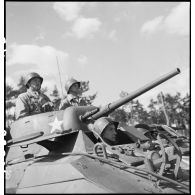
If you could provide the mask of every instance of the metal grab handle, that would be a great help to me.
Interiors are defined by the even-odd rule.
[[[105,145],[101,143],[96,143],[94,146],[93,150],[96,155],[98,156],[98,148],[101,148],[102,149],[104,158],[106,158],[107,160],[108,156],[106,150]]]

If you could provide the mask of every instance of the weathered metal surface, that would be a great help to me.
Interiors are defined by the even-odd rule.
[[[14,166],[7,166],[6,169],[6,189],[8,189],[7,193],[15,193],[17,190],[18,186],[23,178],[23,177],[25,173],[25,171],[27,167],[30,163],[28,160],[27,162],[25,162],[13,165]]]
[[[121,170],[117,168],[101,162],[97,162],[94,160],[83,157],[72,163],[75,167],[84,174],[86,178],[91,180],[96,183],[105,187],[116,193],[160,193],[159,188],[154,187],[152,182],[148,179],[147,175],[144,174],[142,175],[135,172],[133,173],[132,171],[128,172],[128,170]]]
[[[17,193],[22,194],[22,193],[26,194],[30,193],[31,194],[60,194],[64,193],[69,194],[69,193],[74,194],[89,193],[87,194],[96,193],[112,193],[112,192],[108,190],[103,188],[103,187],[86,180],[87,179],[77,179],[79,180],[65,181],[63,182],[50,184],[32,187],[20,189],[17,190]]]
[[[99,193],[113,192],[120,193],[118,192],[129,193],[162,193],[165,191],[158,187],[154,187],[153,182],[148,179],[148,174],[141,174],[138,172],[126,169],[120,169],[108,163],[105,163],[101,161],[80,155],[75,156],[75,158],[70,156],[65,157],[61,156],[60,159],[53,157],[53,161],[48,158],[34,161],[34,163],[26,168],[23,176],[21,180],[19,185],[16,190],[17,193],[65,193],[72,192],[78,193],[82,192]],[[86,151],[84,138],[84,134],[81,130],[77,135],[77,139],[75,143],[74,151]],[[166,192],[171,192],[175,193],[179,191],[177,189],[173,190],[173,186]],[[185,192],[185,190],[179,189],[180,192]],[[81,191],[76,191],[81,189]]]
[[[12,124],[10,134],[11,132],[12,139],[22,137],[20,136],[25,136],[30,134],[39,132],[43,131],[45,136],[52,133],[56,131],[64,130],[63,127],[62,123],[63,117],[63,112],[65,111],[61,110],[63,111],[56,111],[44,113],[39,114],[25,117],[20,119],[16,121]]]
[[[69,164],[63,164],[54,163],[46,164],[44,163],[36,165],[36,163],[26,168],[25,174],[21,182],[20,183],[19,188],[23,188],[32,187],[49,184],[62,182],[67,181],[81,179],[85,177],[82,174]]]
[[[83,123],[80,119],[81,116],[85,114],[85,113],[93,110],[97,108],[94,106],[80,106],[78,107],[69,107],[66,109],[65,109],[63,117],[63,125],[64,129],[69,130],[67,129],[77,130],[81,130],[85,131],[88,130],[87,123]]]

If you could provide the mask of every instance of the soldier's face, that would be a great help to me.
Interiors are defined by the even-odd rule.
[[[115,125],[113,124],[109,124],[104,130],[102,136],[103,140],[104,138],[109,140],[115,142],[117,138],[117,134]]]
[[[80,87],[78,83],[76,83],[72,85],[70,89],[70,93],[71,92],[75,94],[81,94],[82,92]]]
[[[30,87],[33,91],[37,91],[40,90],[41,86],[41,80],[38,78],[32,78],[34,79],[30,80],[29,85],[29,89]]]

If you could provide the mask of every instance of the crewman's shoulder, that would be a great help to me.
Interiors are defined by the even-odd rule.
[[[24,93],[19,94],[18,99],[24,99],[28,98],[29,94],[28,96],[28,92],[24,92]]]
[[[73,100],[78,99],[80,97],[70,94],[69,93],[66,97],[67,101],[69,101],[69,102]]]
[[[61,103],[69,103],[69,101],[67,97],[67,95],[65,98],[61,100]]]

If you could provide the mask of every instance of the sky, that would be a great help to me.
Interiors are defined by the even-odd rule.
[[[190,56],[189,16],[190,2],[6,2],[6,82],[16,89],[20,76],[24,76],[29,72],[37,72],[44,78],[43,85],[48,87],[48,96],[53,91],[55,83],[59,90],[60,94],[66,94],[64,86],[67,79],[72,77],[80,81],[89,81],[90,90],[85,95],[97,93],[97,97],[94,102],[95,106],[104,105],[119,99],[120,92],[123,91],[130,93],[159,77],[179,67],[182,73],[142,95],[137,99],[147,107],[151,98],[155,98],[159,92],[175,94],[179,91],[184,96],[189,93],[190,73]],[[62,82],[63,90],[61,90],[60,77]]]

